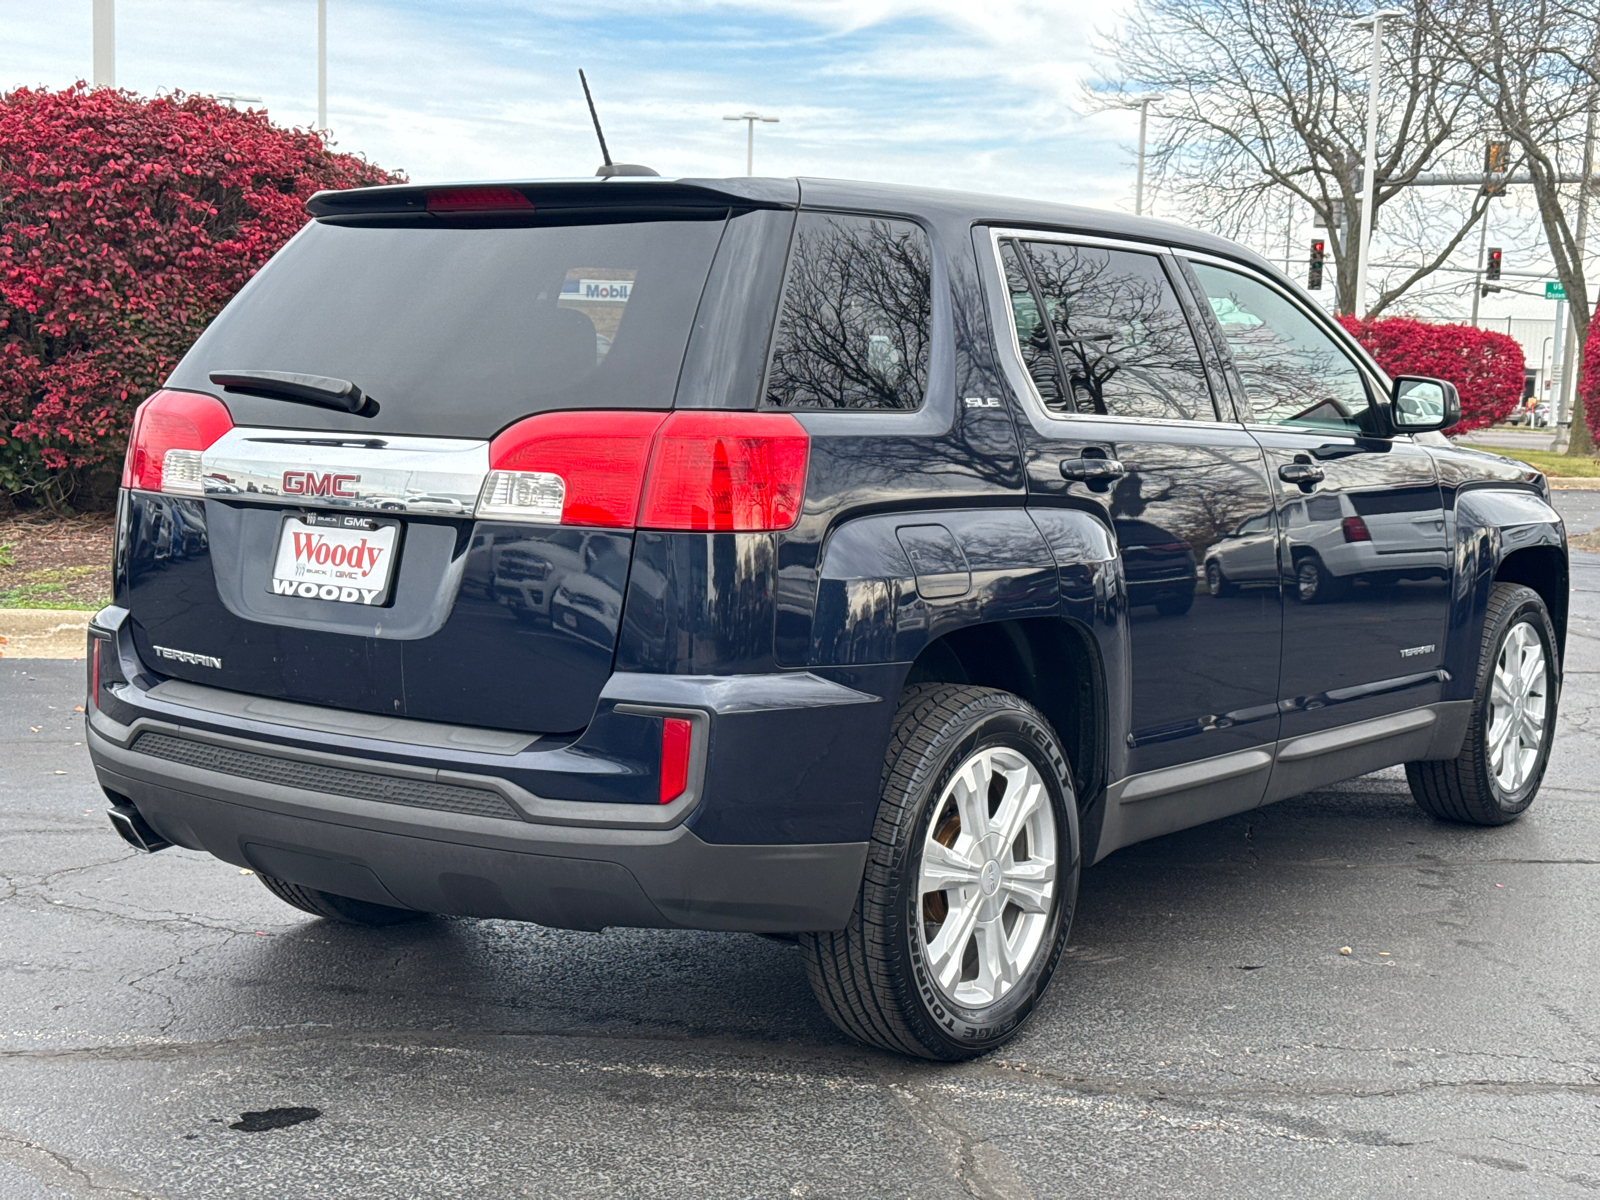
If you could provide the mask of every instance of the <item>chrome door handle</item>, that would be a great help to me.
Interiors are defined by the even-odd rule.
[[[1120,460],[1107,458],[1091,457],[1079,457],[1081,458],[1064,460],[1059,464],[1062,477],[1069,480],[1092,482],[1119,479],[1126,475],[1126,468]]]
[[[1280,480],[1305,487],[1321,482],[1326,478],[1323,469],[1313,464],[1304,462],[1280,464],[1277,471]]]

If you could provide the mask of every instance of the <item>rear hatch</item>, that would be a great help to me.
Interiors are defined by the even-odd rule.
[[[236,297],[196,343],[136,425],[128,471],[117,601],[129,608],[140,658],[158,674],[260,695],[420,719],[546,733],[574,732],[587,724],[614,657],[634,533],[633,512],[610,501],[539,490],[554,475],[495,473],[491,461],[517,453],[518,430],[542,430],[543,452],[625,459],[673,403],[688,356],[699,378],[738,382],[694,351],[696,323],[720,325],[716,345],[738,349],[740,323],[769,324],[772,315],[735,304],[739,271],[780,272],[787,204],[661,182],[604,194],[597,185],[383,189],[313,198],[314,219]],[[700,401],[740,407],[738,396]]]

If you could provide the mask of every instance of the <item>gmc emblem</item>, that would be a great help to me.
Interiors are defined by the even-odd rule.
[[[300,471],[286,471],[282,477],[282,493],[288,495],[320,496],[355,499],[356,493],[348,489],[348,485],[359,482],[361,476],[357,474],[341,474]]]

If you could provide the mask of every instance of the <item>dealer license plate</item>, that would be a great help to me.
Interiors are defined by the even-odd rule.
[[[338,514],[307,513],[287,517],[282,524],[269,589],[279,595],[376,606],[386,603],[393,573],[399,529],[398,522]]]

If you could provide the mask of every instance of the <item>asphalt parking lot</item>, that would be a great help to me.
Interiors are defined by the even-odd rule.
[[[1600,1189],[1600,591],[1600,554],[1575,554],[1574,610],[1559,738],[1541,801],[1519,824],[1493,831],[1439,825],[1414,808],[1399,772],[1388,772],[1119,852],[1086,874],[1072,944],[1051,999],[1023,1035],[998,1056],[958,1067],[906,1062],[853,1046],[815,1008],[794,947],[753,936],[637,931],[584,934],[462,918],[371,932],[303,918],[235,868],[181,849],[142,858],[113,837],[81,743],[81,662],[0,661],[0,1197],[793,1197],[1582,1196]],[[1598,493],[1569,501],[1574,529],[1600,524]]]

